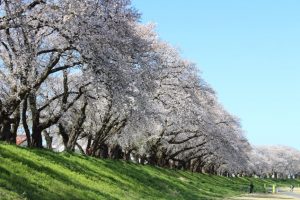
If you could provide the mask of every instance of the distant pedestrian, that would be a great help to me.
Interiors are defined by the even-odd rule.
[[[295,185],[291,184],[290,189],[291,192],[293,192],[294,186]]]
[[[254,185],[252,181],[249,186],[249,193],[253,193],[254,189]]]

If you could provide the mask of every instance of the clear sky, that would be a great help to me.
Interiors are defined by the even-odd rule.
[[[250,142],[255,145],[274,145],[278,144],[291,146],[300,150],[300,26],[300,1],[295,0],[189,0],[132,0],[133,4],[142,14],[142,22],[156,22],[157,30],[161,38],[180,48],[183,56],[197,63],[202,72],[201,76],[216,90],[220,101],[230,113],[240,117],[243,127]]]

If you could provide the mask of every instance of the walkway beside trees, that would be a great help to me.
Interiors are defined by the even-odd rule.
[[[276,194],[249,194],[234,198],[230,199],[233,200],[260,200],[281,199],[289,200],[300,199],[300,189],[298,188],[293,191],[295,192],[290,192],[288,188],[282,188],[284,189],[279,189],[279,192]]]

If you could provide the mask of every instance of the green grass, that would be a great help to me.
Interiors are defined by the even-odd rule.
[[[155,200],[162,199],[186,199],[190,200],[197,199],[222,199],[226,197],[238,195],[247,191],[247,186],[250,180],[247,178],[229,178],[200,174],[183,171],[178,171],[148,166],[144,166],[121,161],[109,160],[101,160],[68,153],[55,153],[47,150],[27,149],[4,144],[0,144],[0,200],[5,199],[22,200],[26,199],[41,200],[39,199],[48,200],[104,199],[126,199],[130,200],[151,199]],[[264,191],[263,187],[264,183],[271,184],[275,181],[269,180],[251,179],[254,183],[256,191]],[[291,184],[288,181],[284,182],[280,181],[279,184]],[[296,185],[300,183],[296,181]]]

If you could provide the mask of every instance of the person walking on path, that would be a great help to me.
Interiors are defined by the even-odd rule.
[[[249,186],[249,193],[253,193],[254,189],[254,185],[252,181]]]
[[[290,189],[291,192],[293,192],[294,186],[295,185],[291,184]]]

